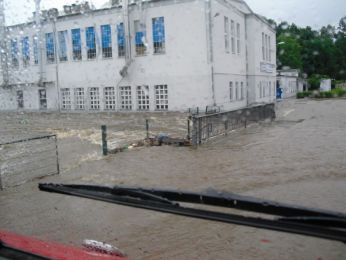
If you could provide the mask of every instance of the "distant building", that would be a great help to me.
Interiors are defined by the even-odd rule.
[[[6,27],[4,31],[3,43],[7,50],[2,56],[2,63],[0,77],[0,110],[18,110],[107,111],[179,111],[194,107],[219,106],[224,110],[239,109],[255,103],[267,103],[275,100],[276,82],[276,33],[263,17],[255,14],[243,0],[149,0],[113,1],[109,8],[94,10],[86,3],[78,5],[65,6],[61,13],[56,8],[41,12],[41,31],[35,14],[33,22]]]
[[[277,88],[281,88],[282,94],[282,98],[284,98],[295,97],[298,92],[306,91],[307,89],[307,82],[305,79],[301,78],[299,74],[301,72],[297,69],[288,69],[284,70],[278,70],[277,73]]]

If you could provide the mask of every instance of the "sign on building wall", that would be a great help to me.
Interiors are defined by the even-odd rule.
[[[273,64],[262,62],[260,64],[260,71],[262,72],[269,73],[273,73],[275,68],[275,65]]]
[[[320,87],[320,91],[330,91],[331,89],[331,79],[323,79],[325,80],[321,80]]]

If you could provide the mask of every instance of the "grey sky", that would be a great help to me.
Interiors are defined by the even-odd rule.
[[[346,16],[346,0],[247,0],[247,2],[250,7],[255,12],[280,22],[284,20],[289,22],[293,22],[300,26],[310,26],[316,29],[324,25],[330,24],[337,25],[337,24],[341,17]],[[30,15],[31,17],[34,10],[34,0],[4,0],[5,4],[7,24],[11,24],[25,22]],[[41,0],[42,9],[46,9],[54,7],[61,9],[64,4],[71,4],[76,1],[71,0]],[[91,2],[98,8],[108,0],[88,0]]]

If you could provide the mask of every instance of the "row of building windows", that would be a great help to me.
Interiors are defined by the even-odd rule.
[[[264,33],[262,33],[262,58],[264,61],[268,61],[271,62],[271,37],[268,35]]]
[[[165,34],[164,17],[152,18],[152,30],[153,48],[154,54],[160,54],[165,53]],[[135,39],[134,43],[137,56],[143,55],[147,54],[146,31],[145,25],[138,20],[134,21]],[[101,40],[100,45],[103,58],[112,58],[113,54],[112,45],[112,32],[110,24],[100,25],[101,35]],[[95,27],[86,27],[85,31],[86,59],[91,60],[96,59],[97,49]],[[77,61],[82,60],[82,43],[81,28],[71,29],[72,60]],[[68,61],[67,45],[68,31],[57,31],[57,42],[58,48],[57,52],[59,61],[64,62]],[[47,63],[52,63],[56,62],[56,50],[55,35],[51,32],[45,34],[45,46]],[[124,24],[121,23],[116,26],[116,39],[118,50],[118,57],[125,57],[125,39]],[[30,41],[28,36],[21,38],[21,51],[23,62],[23,66],[28,66],[30,63]],[[19,67],[19,52],[18,41],[16,38],[11,40],[11,60],[13,67]],[[38,64],[38,39],[35,35],[32,40],[32,47],[34,62],[34,64]]]
[[[242,82],[230,82],[229,85],[229,97],[231,102],[234,101],[240,101],[245,99],[244,88],[244,83]]]
[[[235,29],[235,22],[232,20],[231,19],[229,23],[229,18],[225,16],[224,19],[224,34],[225,46],[225,50],[228,54],[230,51],[230,47],[232,52],[234,55],[237,49],[237,54],[240,54],[241,51],[240,46],[240,24],[238,23],[236,23],[236,32]]]
[[[274,80],[273,85],[271,81],[261,81],[259,84],[258,88],[259,90],[259,98],[270,97],[275,97],[276,95],[276,87],[275,82]]]
[[[74,108],[76,110],[85,110],[87,107],[91,110],[101,110],[100,95],[100,88],[96,87],[90,87],[86,92],[84,88],[73,88],[75,89],[65,88],[61,88],[61,108],[64,110],[70,110]],[[155,110],[168,110],[168,89],[167,85],[155,85],[154,88],[155,93],[154,100]],[[150,103],[149,86],[136,86],[136,94],[137,110],[145,111],[150,109]],[[119,89],[119,108],[122,110],[133,110],[133,105],[132,90],[131,86],[121,86]],[[103,105],[104,110],[117,110],[116,97],[117,95],[115,87],[105,87],[103,90]],[[72,94],[74,97],[74,104],[72,101]]]

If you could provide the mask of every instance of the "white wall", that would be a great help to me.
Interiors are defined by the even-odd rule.
[[[266,23],[253,14],[246,16],[247,40],[247,44],[248,62],[247,66],[249,86],[249,103],[251,104],[272,102],[275,98],[275,93],[276,71],[276,38],[275,31]],[[263,60],[262,49],[262,32],[266,35],[270,36],[270,60],[266,56]],[[264,88],[266,89],[264,97],[260,90]],[[269,90],[270,84],[273,90]]]

